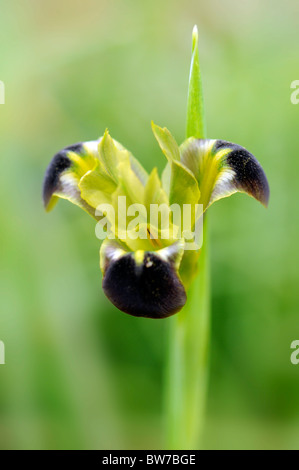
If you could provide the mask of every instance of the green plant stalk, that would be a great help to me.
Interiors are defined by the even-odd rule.
[[[188,300],[186,305],[180,313],[171,319],[169,356],[167,368],[166,401],[166,420],[167,440],[166,445],[168,449],[174,449],[191,450],[200,448],[203,431],[207,390],[210,329],[210,283],[207,218],[205,217],[203,227],[203,245],[199,256],[197,276],[188,292]],[[192,53],[188,96],[187,119],[187,138],[193,136],[199,138],[206,138],[201,80],[199,63],[197,26],[193,30]]]

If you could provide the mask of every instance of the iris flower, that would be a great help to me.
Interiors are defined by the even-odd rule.
[[[269,199],[269,186],[264,172],[258,160],[247,150],[239,145],[222,140],[189,138],[179,145],[169,131],[152,123],[153,133],[166,159],[166,165],[160,180],[156,167],[149,175],[136,158],[106,131],[98,140],[72,145],[58,152],[53,158],[46,172],[43,187],[43,199],[46,210],[51,210],[59,198],[66,199],[82,209],[95,219],[106,235],[100,250],[100,265],[103,275],[103,289],[107,297],[120,311],[139,317],[164,318],[179,312],[186,302],[188,290],[196,274],[199,249],[185,250],[187,236],[174,221],[170,208],[174,204],[182,208],[187,204],[194,208],[197,203],[202,209],[200,215],[192,214],[192,228],[198,219],[204,217],[209,207],[218,200],[238,192],[247,193],[267,207]],[[136,235],[136,227],[131,228],[133,213],[124,227],[119,224],[119,201],[126,197],[127,205],[141,205],[150,210],[151,205],[163,205],[169,208],[170,235],[164,238],[162,226],[153,224],[145,218],[139,220]],[[115,209],[116,220],[99,208],[107,207]]]
[[[246,193],[267,207],[269,199],[269,184],[260,163],[249,151],[239,145],[222,140],[206,139],[203,99],[198,49],[198,31],[195,25],[192,37],[192,53],[188,95],[186,140],[179,146],[169,131],[152,123],[153,133],[166,159],[165,168],[160,178],[155,168],[149,175],[132,154],[106,132],[98,140],[76,144],[62,150],[54,156],[46,172],[43,189],[43,199],[46,210],[51,210],[59,198],[66,199],[80,207],[96,220],[96,235],[103,241],[100,251],[100,265],[103,275],[103,288],[106,295],[119,310],[138,317],[165,318],[179,312],[186,303],[183,311],[169,322],[170,330],[167,365],[165,369],[165,401],[167,449],[197,449],[203,434],[204,413],[207,393],[209,345],[210,340],[209,241],[207,235],[207,211],[212,204],[237,192]],[[184,214],[184,209],[189,208],[189,223],[186,227],[182,218],[175,217],[174,207]],[[156,218],[148,217],[153,207],[163,208]],[[197,240],[197,229],[203,226],[204,244]]]

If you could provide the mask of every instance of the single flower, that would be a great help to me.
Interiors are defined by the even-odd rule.
[[[46,172],[43,187],[43,199],[46,210],[52,209],[59,198],[66,199],[80,207],[97,220],[97,228],[105,237],[100,250],[100,264],[103,275],[103,288],[106,295],[117,308],[131,315],[152,318],[165,318],[181,310],[187,299],[186,293],[195,275],[200,248],[186,250],[186,243],[190,241],[190,233],[183,230],[182,221],[175,220],[171,207],[202,207],[199,212],[191,209],[191,230],[213,203],[236,192],[245,192],[267,206],[269,199],[269,186],[264,171],[255,157],[243,147],[221,140],[189,138],[179,146],[169,131],[152,123],[152,130],[167,161],[161,180],[155,167],[149,175],[131,153],[109,135],[108,130],[99,140],[76,144],[62,150],[54,156]],[[167,220],[166,228],[157,220],[153,222],[148,216],[153,206],[164,208],[164,216]],[[128,218],[123,218],[123,202],[125,197],[126,207],[134,207]]]

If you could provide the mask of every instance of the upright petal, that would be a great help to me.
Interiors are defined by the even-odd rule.
[[[156,139],[161,149],[168,160],[168,164],[163,176],[163,184],[168,193],[170,205],[175,204],[179,204],[182,208],[184,204],[197,204],[199,200],[200,194],[198,183],[194,175],[184,163],[185,162],[180,161],[180,150],[174,138],[167,128],[162,128],[156,125],[152,121],[152,129]]]

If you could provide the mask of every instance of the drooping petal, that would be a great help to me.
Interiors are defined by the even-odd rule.
[[[265,206],[267,206],[269,202],[270,191],[268,181],[264,171],[257,159],[248,151],[244,148],[238,145],[219,140],[215,146],[215,151],[220,152],[224,149],[229,148],[230,150],[226,157],[226,161],[229,168],[233,171],[235,176],[233,183],[236,187],[238,191],[244,192],[255,198]],[[215,186],[212,196],[212,202],[218,199],[219,184]]]
[[[183,242],[179,241],[172,245],[159,251],[151,252],[140,251],[129,252],[117,242],[106,240],[103,244],[101,250],[101,266],[103,273],[103,290],[110,301],[120,310],[134,316],[152,318],[165,318],[178,312],[184,305],[186,301],[186,292],[178,274],[178,271],[183,254],[184,247]]]
[[[87,202],[82,199],[78,185],[81,178],[89,171],[95,167],[97,160],[97,151],[98,141],[92,142],[80,143],[67,147],[55,155],[47,168],[43,185],[43,200],[46,210],[51,210],[54,206],[59,198],[66,199],[82,208],[94,216],[94,212]]]
[[[110,137],[107,130],[102,138],[95,141],[75,144],[62,150],[54,156],[46,172],[43,187],[43,199],[46,210],[51,210],[59,198],[66,199],[84,209],[95,218],[95,208],[102,203],[110,203],[112,195],[121,184],[126,187],[133,200],[143,198],[143,189],[147,183],[148,175],[139,162],[119,143]]]
[[[269,185],[265,174],[260,164],[254,156],[244,148],[238,145],[226,141],[190,138],[181,145],[180,150],[182,164],[189,168],[197,179],[201,193],[201,197],[200,201],[206,210],[213,202],[237,192],[243,192],[248,194],[253,197],[267,207],[269,199]]]

